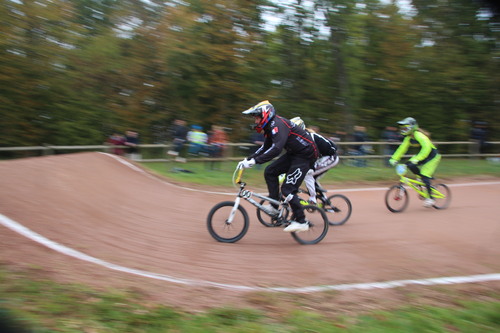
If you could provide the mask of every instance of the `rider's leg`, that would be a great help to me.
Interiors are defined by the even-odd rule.
[[[421,172],[419,168],[416,164],[408,163],[410,164],[407,164],[408,169],[417,176],[422,177],[422,176]]]
[[[315,180],[313,175],[314,171],[313,169],[309,169],[305,177],[304,181],[308,190],[309,196],[309,201],[315,202],[313,203],[316,204],[316,191]]]
[[[326,156],[322,157],[315,162],[313,175],[315,182],[315,186],[319,186],[319,189],[315,189],[314,196],[316,196],[316,194],[321,188],[319,182],[319,178],[320,178],[330,169],[334,167],[338,164],[340,160],[338,156],[336,155],[334,156]]]
[[[437,154],[434,158],[425,163],[421,165],[421,168],[420,173],[422,177],[422,181],[425,183],[428,193],[428,197],[432,199],[431,192],[431,180],[436,169],[440,161],[441,157],[441,155]]]
[[[308,159],[301,158],[297,157],[291,157],[291,164],[286,176],[283,184],[281,188],[283,196],[284,196],[286,201],[290,203],[290,206],[292,210],[295,220],[300,223],[305,223],[305,218],[304,209],[297,194],[299,188],[307,173],[312,167],[313,162]]]
[[[321,175],[325,173],[328,170],[336,166],[339,162],[339,157],[337,156],[325,156],[320,158],[315,162],[313,175],[316,178]]]
[[[291,164],[291,159],[286,153],[279,158],[270,164],[266,167],[264,172],[264,176],[268,189],[269,193],[269,197],[276,200],[279,200],[279,175],[287,172]],[[273,206],[274,208],[278,208],[274,205]]]

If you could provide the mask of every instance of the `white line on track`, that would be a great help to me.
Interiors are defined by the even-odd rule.
[[[208,286],[236,291],[267,291],[297,293],[308,293],[332,290],[342,290],[346,291],[353,290],[387,289],[411,285],[436,285],[451,284],[474,283],[500,280],[500,273],[465,276],[442,277],[413,280],[399,280],[378,282],[315,286],[310,286],[293,288],[289,287],[260,287],[218,283],[209,281],[176,278],[171,276],[125,267],[104,261],[60,244],[48,239],[1,214],[0,215],[0,223],[6,227],[32,240],[57,252],[88,262],[113,270],[149,278],[166,281],[179,284],[194,286]]]
[[[261,287],[226,284],[209,281],[177,278],[170,276],[126,267],[107,262],[55,242],[29,229],[17,222],[1,214],[0,215],[0,224],[36,242],[62,254],[66,255],[113,270],[149,278],[166,281],[173,283],[195,286],[208,286],[236,291],[267,291],[297,293],[308,293],[332,290],[346,291],[353,290],[387,289],[411,285],[442,285],[451,284],[474,283],[500,280],[500,273],[485,274],[465,276],[441,277],[422,279],[398,280],[377,282],[314,286],[298,287],[294,288],[290,287]],[[122,163],[150,177],[154,178],[139,168],[125,160],[115,157],[114,155],[106,154],[115,158]],[[500,182],[490,182],[486,183],[456,184],[453,186],[465,186],[498,185]],[[364,189],[336,190],[337,191],[361,191],[386,190],[386,188],[368,188]],[[209,192],[207,193],[230,194],[219,192]],[[190,190],[201,192],[199,190],[187,189]]]

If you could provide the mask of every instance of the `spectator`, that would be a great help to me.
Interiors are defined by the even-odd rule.
[[[228,141],[227,135],[222,127],[216,125],[212,125],[212,129],[208,138],[209,150],[211,157],[222,157],[224,153],[224,150]]]
[[[224,151],[225,151],[228,140],[227,134],[221,126],[213,125],[208,137],[208,152],[210,157],[218,158],[224,156]],[[216,165],[216,161],[212,160],[210,163],[210,169],[214,170]]]
[[[128,148],[128,157],[133,160],[135,161],[139,159],[139,134],[135,131],[131,130],[127,130],[125,134],[125,141],[124,145],[129,147]]]
[[[365,142],[369,140],[368,139],[366,132],[366,128],[363,126],[354,126],[353,141],[354,142],[358,142],[361,144],[355,145],[353,146],[352,155],[359,156],[365,155],[367,152],[365,149],[364,144],[361,143]],[[355,164],[353,165],[360,167],[365,167],[366,165],[366,160],[364,159],[355,159]]]
[[[470,137],[470,141],[474,143],[470,145],[470,153],[473,154],[481,154],[486,146],[486,138],[487,134],[486,127],[486,122],[480,121],[475,121],[471,130]]]
[[[173,151],[167,152],[171,155],[179,156],[181,155],[184,144],[187,140],[187,135],[189,130],[186,124],[185,120],[176,119],[171,129],[172,142],[173,146]]]
[[[384,145],[383,148],[383,154],[386,155],[390,155],[392,156],[399,144],[399,143],[402,139],[402,135],[399,134],[396,127],[394,126],[387,126],[384,130],[381,135],[381,140],[385,142],[389,142],[389,144]],[[390,157],[386,157],[388,158],[384,158],[384,162],[387,167],[391,167],[390,163],[389,162]]]
[[[205,145],[207,144],[208,138],[207,134],[202,131],[202,127],[198,125],[192,125],[191,127],[191,131],[189,131],[187,135],[187,139],[190,145],[189,147],[188,154],[193,155],[198,155],[201,151],[205,149]]]
[[[254,132],[250,137],[250,144],[251,142],[254,146],[253,145],[250,149],[250,154],[252,154],[256,152],[256,150],[262,146],[264,142],[265,138],[263,134],[263,133]]]
[[[106,144],[114,146],[119,146],[117,147],[113,147],[111,150],[112,153],[116,155],[123,156],[124,154],[124,150],[121,146],[125,145],[125,137],[122,135],[116,132],[115,132],[107,139]]]

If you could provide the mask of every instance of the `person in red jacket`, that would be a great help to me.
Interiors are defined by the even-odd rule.
[[[269,192],[269,197],[279,201],[279,176],[285,172],[286,177],[280,189],[285,201],[289,203],[293,213],[293,221],[283,230],[287,232],[297,232],[309,230],[309,224],[305,217],[304,210],[297,195],[298,190],[307,173],[313,166],[318,156],[317,148],[309,134],[304,130],[287,119],[277,115],[274,107],[269,101],[265,100],[241,113],[254,117],[255,129],[258,133],[263,132],[265,137],[263,145],[248,157],[239,163],[240,167],[249,168],[256,164],[262,164],[272,160],[286,149],[285,153],[266,167],[264,172],[264,176]],[[276,207],[270,206],[265,209],[275,215],[279,213]]]

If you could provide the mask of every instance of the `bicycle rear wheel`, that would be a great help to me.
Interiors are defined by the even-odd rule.
[[[326,235],[328,231],[329,225],[328,220],[325,213],[323,209],[313,205],[304,205],[304,211],[306,218],[309,222],[309,230],[301,232],[291,232],[292,236],[295,240],[301,244],[307,245],[312,244],[316,244],[320,242]]]
[[[437,209],[446,209],[449,205],[451,201],[451,192],[448,186],[444,184],[437,184],[431,188],[432,196],[436,203],[432,206]]]
[[[396,213],[404,211],[407,207],[409,202],[409,197],[406,189],[402,185],[398,184],[390,187],[387,191],[385,197],[385,202],[386,206],[391,212]]]
[[[235,203],[236,202],[226,201],[218,204],[212,208],[207,217],[207,227],[210,234],[216,241],[227,243],[233,243],[241,239],[245,235],[248,230],[249,224],[249,218],[245,209],[240,205],[236,211],[232,221],[229,224],[228,220]]]
[[[341,194],[335,194],[325,199],[327,200],[320,199],[323,203],[323,208],[325,211],[329,224],[335,226],[342,225],[346,223],[350,217],[352,212],[352,205],[349,199],[345,196]]]
[[[288,218],[289,212],[287,209],[283,210],[283,216],[280,218],[274,218],[265,213],[260,209],[257,208],[256,211],[257,217],[260,223],[267,227],[277,227],[282,225],[281,221],[285,221]],[[261,205],[265,204],[268,201],[263,199],[260,202]]]

